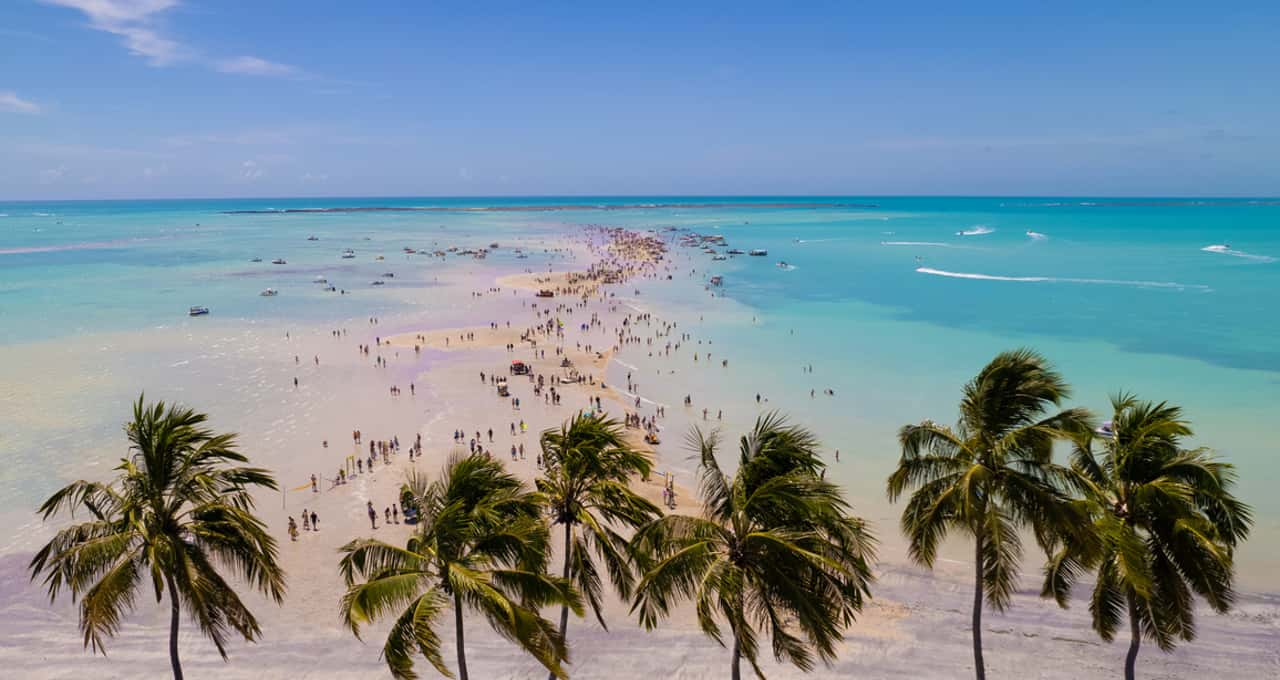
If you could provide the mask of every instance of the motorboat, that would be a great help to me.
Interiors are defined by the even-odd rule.
[[[414,254],[417,252],[416,249],[409,247],[404,247],[402,251],[406,254]]]
[[[319,239],[316,235],[311,235],[307,237],[308,242],[309,241],[318,241]]]
[[[748,255],[753,256],[768,256],[768,251],[764,249],[753,249],[748,252]]]
[[[189,316],[198,316],[207,315],[211,312],[208,307],[200,306],[193,306],[189,308]]]
[[[1108,438],[1114,438],[1115,434],[1113,421],[1104,421],[1093,431],[1100,436]]]
[[[381,276],[385,278],[394,278],[395,274],[392,272],[384,272]]]
[[[779,261],[776,265],[779,269],[790,270],[795,268],[785,261]]]
[[[745,254],[744,250],[734,248],[736,249],[731,249],[726,252],[730,255],[740,255]]]
[[[351,249],[345,249],[340,256],[344,259],[353,259],[355,256],[355,252]]]
[[[550,290],[546,289],[540,289],[535,295],[540,298],[550,298],[554,297],[554,292]]]
[[[491,249],[499,249],[499,243],[495,242],[494,242],[487,246]]]
[[[376,261],[381,261],[385,260],[385,257],[381,255],[380,255],[375,258]]]
[[[260,257],[255,257],[250,260],[250,262],[256,263],[260,263],[264,260]]]
[[[282,258],[276,258],[271,261],[272,264],[278,265],[282,265],[287,264],[286,260]]]
[[[382,286],[386,283],[385,282],[381,280],[374,280],[370,282],[370,285],[375,286]]]
[[[712,259],[714,261],[722,261],[727,260],[727,256],[716,254],[718,255],[713,256]]]
[[[327,277],[322,276],[318,276],[313,279],[313,283],[328,283]]]
[[[260,296],[269,297],[278,295],[278,290],[273,288],[267,288],[260,292]]]
[[[709,281],[711,285],[716,286],[720,286],[723,284],[723,280],[722,276],[712,276]]]

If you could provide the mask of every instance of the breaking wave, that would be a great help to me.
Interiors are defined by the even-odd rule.
[[[930,275],[962,279],[1013,282],[1038,283],[1063,283],[1126,286],[1146,288],[1166,288],[1182,290],[1187,289],[1210,291],[1210,287],[1199,284],[1186,284],[1174,282],[1127,280],[1032,276],[1009,276],[945,271],[927,267],[920,267],[914,271]]]

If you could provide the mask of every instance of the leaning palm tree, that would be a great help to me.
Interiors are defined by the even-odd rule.
[[[837,487],[822,479],[813,436],[772,414],[759,420],[755,429],[742,439],[738,473],[731,477],[722,471],[716,458],[719,437],[694,430],[690,439],[700,456],[700,492],[704,505],[703,517],[667,515],[642,528],[635,538],[636,551],[644,557],[645,573],[637,587],[633,607],[643,625],[650,630],[680,601],[693,599],[701,630],[723,645],[720,618],[727,624],[732,639],[731,678],[740,680],[740,661],[744,657],[760,677],[758,630],[768,631],[775,660],[789,662],[806,671],[814,666],[815,655],[826,664],[835,658],[835,646],[869,595],[870,562],[874,560],[875,540],[861,519],[848,515],[848,506]]]
[[[538,615],[539,607],[566,604],[581,615],[581,600],[567,581],[546,575],[549,529],[540,514],[544,507],[539,495],[530,491],[496,461],[477,455],[450,458],[440,479],[432,482],[413,474],[408,483],[420,513],[420,525],[403,548],[373,539],[356,539],[343,547],[340,570],[348,588],[340,607],[343,622],[359,638],[361,626],[390,613],[397,614],[381,653],[394,677],[414,679],[413,656],[420,652],[443,676],[454,677],[444,661],[435,624],[451,605],[454,614],[458,677],[467,680],[463,616],[467,609],[481,613],[498,633],[525,649],[557,677],[566,677],[561,663],[567,658],[563,642],[550,622]]]
[[[549,429],[540,436],[546,472],[535,482],[551,512],[552,522],[563,526],[563,577],[572,582],[583,596],[602,627],[608,629],[601,613],[602,581],[592,553],[602,562],[620,598],[630,599],[635,577],[626,539],[618,529],[634,529],[650,521],[661,513],[656,506],[631,490],[629,484],[635,476],[647,477],[651,470],[650,457],[629,447],[618,423],[601,415],[579,414],[557,429]],[[566,603],[560,611],[559,636],[565,639],[569,610]]]
[[[902,452],[897,470],[888,478],[887,491],[890,501],[895,501],[907,490],[914,489],[901,517],[901,528],[908,538],[911,559],[932,568],[940,541],[953,530],[974,537],[975,578],[972,611],[973,654],[977,679],[985,678],[981,633],[981,616],[984,601],[996,610],[1005,610],[1014,591],[1021,552],[1019,527],[1030,526],[1037,541],[1047,552],[1057,549],[1063,536],[1078,526],[1061,484],[1068,471],[1052,463],[1053,444],[1068,433],[1088,427],[1088,412],[1077,408],[1050,413],[1069,393],[1068,385],[1043,357],[1027,349],[1000,353],[964,387],[958,424],[952,428],[929,421],[903,427],[899,434]]]
[[[39,508],[46,519],[62,510],[84,510],[92,519],[60,530],[30,561],[33,580],[42,574],[52,600],[65,588],[80,605],[79,622],[86,646],[105,653],[104,640],[118,632],[124,616],[131,611],[143,580],[149,575],[158,603],[167,591],[171,611],[169,653],[174,678],[184,677],[177,648],[181,608],[227,660],[226,641],[233,632],[252,642],[261,636],[259,623],[218,571],[227,570],[280,604],[284,593],[284,573],[277,564],[277,548],[264,523],[253,514],[252,488],[277,489],[275,481],[265,469],[236,465],[248,459],[236,450],[235,434],[216,434],[203,426],[208,416],[180,406],[145,405],[142,396],[133,407],[133,419],[124,427],[132,453],[117,466],[118,477],[110,483],[75,481],[55,493]]]
[[[1125,663],[1125,678],[1133,680],[1141,638],[1153,639],[1162,650],[1170,652],[1179,640],[1191,641],[1195,635],[1193,595],[1200,595],[1216,613],[1228,612],[1233,602],[1233,556],[1236,546],[1247,537],[1251,524],[1251,510],[1230,492],[1236,476],[1232,465],[1218,461],[1206,449],[1183,449],[1183,440],[1193,434],[1178,406],[1140,401],[1131,395],[1120,395],[1112,399],[1113,417],[1097,433],[1086,431],[1079,434],[1072,455],[1072,465],[1091,529],[1082,541],[1065,546],[1049,561],[1043,595],[1054,597],[1065,608],[1072,583],[1085,571],[1096,569],[1097,577],[1090,603],[1093,627],[1105,641],[1113,640],[1123,617],[1128,616],[1131,639]]]

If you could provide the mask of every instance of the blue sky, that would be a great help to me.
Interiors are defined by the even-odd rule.
[[[176,0],[5,0],[0,3],[0,199],[349,195],[711,194],[1280,195],[1280,2],[733,3],[392,2]]]

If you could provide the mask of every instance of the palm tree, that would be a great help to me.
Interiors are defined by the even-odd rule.
[[[342,621],[359,638],[361,625],[378,619],[388,612],[398,613],[381,652],[395,678],[414,678],[413,655],[420,652],[443,676],[454,677],[444,662],[434,624],[451,604],[454,612],[458,677],[467,680],[463,617],[466,608],[481,613],[498,633],[521,646],[557,677],[566,677],[560,662],[566,659],[565,648],[553,625],[538,614],[538,607],[566,604],[581,615],[580,599],[567,581],[546,575],[549,530],[541,514],[544,506],[539,495],[529,491],[497,462],[480,455],[450,457],[441,478],[433,482],[413,474],[408,482],[420,511],[420,525],[404,548],[373,539],[356,539],[343,547],[340,570],[349,588],[341,602]]]
[[[1071,463],[1091,528],[1084,540],[1069,544],[1050,557],[1043,594],[1054,597],[1065,608],[1071,586],[1083,571],[1096,569],[1097,577],[1090,603],[1093,627],[1105,641],[1113,640],[1124,615],[1129,619],[1131,640],[1125,663],[1125,678],[1133,680],[1141,638],[1153,639],[1164,652],[1173,649],[1179,639],[1189,641],[1195,636],[1193,595],[1199,595],[1219,614],[1229,610],[1233,602],[1233,556],[1236,546],[1247,537],[1251,524],[1251,509],[1233,496],[1234,466],[1216,460],[1207,449],[1184,449],[1182,441],[1193,433],[1178,406],[1140,401],[1131,395],[1113,397],[1113,420],[1096,434],[1087,430],[1077,435]]]
[[[627,539],[617,532],[620,527],[634,529],[650,521],[661,513],[656,506],[631,490],[628,485],[634,476],[647,477],[652,469],[649,457],[628,447],[619,423],[603,416],[579,414],[558,429],[549,429],[540,436],[546,471],[536,482],[552,513],[552,523],[564,526],[563,577],[572,582],[583,596],[603,628],[608,629],[601,614],[601,576],[592,556],[593,552],[603,563],[614,586],[621,598],[630,600],[634,577]],[[560,608],[559,636],[565,639],[569,610],[567,604]]]
[[[745,657],[759,676],[757,630],[768,630],[775,658],[809,671],[816,656],[827,664],[835,657],[835,645],[868,596],[876,541],[861,519],[848,515],[848,506],[837,487],[823,480],[814,437],[802,428],[790,426],[775,413],[760,418],[752,432],[741,438],[738,473],[731,477],[722,471],[715,456],[720,437],[693,430],[690,441],[700,455],[700,492],[704,505],[703,517],[667,515],[642,528],[635,538],[638,553],[645,556],[645,573],[637,587],[633,607],[645,628],[652,629],[680,600],[693,599],[702,631],[724,645],[719,618],[724,618],[732,636],[731,678],[740,680],[740,660]]]
[[[927,567],[933,567],[938,545],[951,530],[974,537],[975,579],[972,612],[973,654],[977,679],[985,678],[981,636],[981,615],[984,601],[999,612],[1005,609],[1015,588],[1021,549],[1018,528],[1029,525],[1046,553],[1057,548],[1063,535],[1078,526],[1061,485],[1069,471],[1052,463],[1053,444],[1067,433],[1088,427],[1088,412],[1077,408],[1050,413],[1070,392],[1063,378],[1038,354],[1026,349],[1001,353],[964,386],[959,421],[955,429],[929,421],[902,427],[898,436],[903,450],[897,469],[888,479],[887,495],[893,502],[909,489],[914,489],[901,517],[901,528],[909,540],[909,557]]]
[[[93,519],[60,530],[30,561],[32,580],[43,574],[52,601],[65,587],[80,604],[79,623],[85,646],[105,653],[104,641],[119,630],[123,617],[132,610],[142,580],[149,575],[158,603],[167,590],[171,611],[169,652],[174,679],[183,678],[177,647],[181,607],[226,660],[226,639],[234,632],[251,642],[261,637],[259,623],[218,571],[225,568],[280,604],[284,594],[284,573],[277,564],[277,545],[255,514],[251,488],[277,489],[275,481],[265,469],[236,465],[248,459],[236,450],[235,434],[216,434],[202,426],[208,416],[162,402],[146,406],[141,396],[133,406],[133,419],[124,427],[132,453],[115,468],[119,476],[110,483],[75,481],[53,494],[39,509],[46,520],[64,508],[72,514],[79,508]]]

